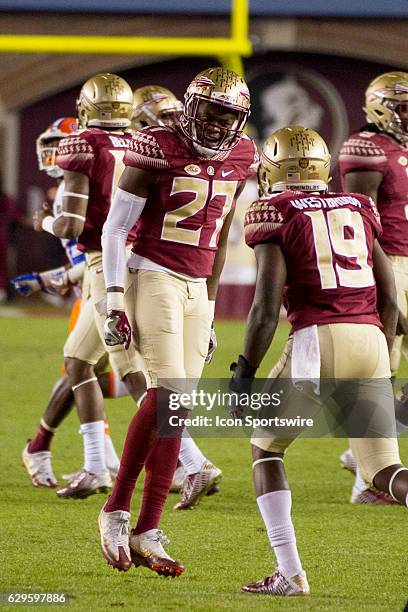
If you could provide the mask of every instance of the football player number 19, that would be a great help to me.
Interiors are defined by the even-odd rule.
[[[231,181],[213,180],[212,187],[210,191],[210,182],[204,179],[189,177],[176,177],[173,181],[172,188],[170,196],[180,193],[191,193],[192,198],[188,203],[166,213],[164,218],[161,237],[162,239],[195,246],[199,244],[202,230],[202,226],[194,229],[179,226],[179,223],[194,215],[205,207],[206,203],[217,196],[225,196],[225,202],[220,215],[214,222],[214,229],[211,235],[208,245],[202,246],[216,247],[218,235],[222,227],[224,219],[230,210],[232,206],[237,186],[237,181]]]
[[[328,211],[326,219],[322,210],[303,213],[311,219],[318,267],[322,289],[333,289],[339,286],[348,287],[366,287],[374,285],[374,279],[372,270],[368,263],[368,254],[366,238],[363,220],[359,212],[346,208]],[[338,255],[353,259],[357,269],[344,268],[337,263],[333,261],[333,252]],[[345,227],[352,228],[353,236],[345,239],[344,231]]]

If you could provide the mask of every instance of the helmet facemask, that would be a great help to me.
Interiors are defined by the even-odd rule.
[[[37,153],[39,169],[40,171],[44,171],[46,174],[52,178],[62,178],[63,174],[63,170],[57,166],[56,159],[57,161],[57,152],[59,141],[54,140],[49,142],[45,141],[39,141],[37,148]]]
[[[167,88],[157,85],[148,85],[135,90],[133,94],[133,100],[134,110],[132,120],[132,129],[138,130],[148,126],[171,126],[179,124],[183,106],[182,102]]]
[[[57,151],[60,140],[75,132],[78,128],[78,123],[76,118],[72,117],[56,119],[36,140],[36,150],[39,170],[44,172],[52,178],[62,178],[64,172],[57,165]]]
[[[180,121],[180,125],[184,133],[194,144],[196,149],[207,154],[215,154],[219,151],[228,151],[238,143],[250,113],[250,96],[247,85],[242,77],[230,70],[220,67],[215,67],[203,71],[195,77],[188,87],[185,96],[184,110]]]
[[[208,149],[219,151],[226,151],[231,149],[237,143],[241,136],[247,120],[248,112],[235,108],[231,105],[221,104],[205,96],[193,95],[186,101],[183,114],[181,120],[182,127],[192,141],[196,144]],[[223,112],[219,114],[227,114],[235,116],[235,119],[216,121],[205,120],[205,112],[201,113],[204,107],[208,104]],[[215,136],[218,131],[219,136],[217,140]]]
[[[408,73],[400,72],[390,72],[379,76],[371,82],[366,91],[366,103],[363,109],[366,113],[368,121],[375,124],[380,130],[392,134],[400,143],[408,142]]]

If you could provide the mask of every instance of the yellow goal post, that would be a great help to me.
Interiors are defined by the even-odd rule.
[[[193,56],[217,56],[223,65],[243,75],[243,67],[242,58],[252,54],[252,45],[249,39],[249,13],[248,0],[231,0],[230,27],[230,37],[146,37],[114,36],[85,36],[0,34],[0,53],[20,53],[24,54],[37,53],[70,54],[109,54],[132,55]]]

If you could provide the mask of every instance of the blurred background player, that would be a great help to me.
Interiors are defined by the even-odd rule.
[[[9,247],[10,240],[10,229],[19,224],[26,224],[22,214],[16,207],[15,201],[12,197],[5,193],[3,186],[3,179],[0,172],[0,305],[5,303],[8,298]]]
[[[206,70],[197,75],[187,88],[180,126],[147,127],[136,133],[125,156],[125,166],[103,233],[103,260],[108,300],[105,340],[109,344],[130,343],[130,324],[136,333],[136,341],[145,360],[149,376],[147,395],[129,427],[114,489],[99,518],[102,551],[109,564],[124,572],[132,565],[143,565],[160,574],[176,576],[183,573],[185,567],[168,555],[161,544],[168,543],[158,526],[177,463],[183,427],[182,419],[165,437],[159,429],[160,422],[169,424],[169,397],[199,380],[207,353],[219,279],[225,260],[228,233],[234,212],[235,202],[248,177],[255,172],[258,159],[254,142],[242,133],[249,114],[250,98],[246,82],[232,71],[219,67]],[[146,473],[141,509],[136,526],[129,537],[131,500],[137,479],[144,466]],[[137,230],[126,276],[125,237],[137,221]],[[216,482],[218,476],[215,470],[207,485]],[[125,276],[126,280],[126,309],[130,322],[125,313]],[[178,415],[186,415],[188,411],[182,408]]]
[[[133,93],[133,101],[134,109],[131,126],[133,130],[137,131],[148,126],[162,126],[166,125],[171,126],[179,123],[181,114],[183,109],[183,104],[172,92],[163,86],[155,85],[148,85],[137,88]]]
[[[351,135],[342,147],[339,160],[343,189],[348,192],[362,193],[371,197],[376,204],[379,212],[383,231],[379,241],[393,268],[396,283],[399,314],[397,333],[390,356],[392,378],[396,377],[402,354],[406,360],[408,356],[408,217],[407,195],[408,191],[408,72],[388,72],[377,77],[370,83],[366,91],[364,111],[368,122],[359,131]],[[392,499],[368,488],[357,471],[350,502],[355,503],[372,503],[376,504],[393,503]],[[403,388],[403,396],[395,401],[397,425],[398,431],[404,430],[408,425],[408,402]],[[349,448],[341,457],[341,464],[352,472],[356,472],[356,463]]]
[[[84,497],[93,493],[111,482],[106,465],[104,441],[104,413],[103,396],[95,374],[95,366],[107,350],[104,344],[102,331],[106,313],[106,292],[102,270],[101,237],[102,228],[111,204],[111,199],[123,169],[123,158],[132,136],[125,132],[130,126],[133,109],[133,93],[127,82],[117,75],[103,73],[88,79],[81,89],[77,102],[78,120],[84,130],[62,140],[59,145],[57,164],[64,172],[64,189],[61,215],[54,217],[43,210],[37,213],[37,225],[59,237],[71,239],[80,237],[77,248],[87,257],[83,285],[83,302],[77,322],[64,347],[65,366],[75,397],[84,443],[84,466],[75,479],[56,492],[59,497]],[[108,349],[111,366],[125,383],[130,394],[137,403],[145,389],[145,379],[141,370],[142,364],[133,347],[128,350],[121,346]],[[76,211],[79,202],[81,207],[81,215]]]
[[[172,492],[181,492],[181,500],[175,505],[175,509],[186,509],[196,507],[203,495],[211,495],[220,491],[217,483],[209,487],[209,480],[213,477],[214,469],[218,472],[218,483],[221,478],[221,471],[212,464],[203,454],[186,429],[183,434],[178,465],[174,475],[171,487]],[[178,125],[183,108],[182,102],[167,88],[157,85],[148,85],[136,89],[133,93],[133,100],[134,108],[131,128],[136,131],[148,126],[171,126]],[[212,329],[209,349],[206,360],[206,364],[210,362],[217,344],[213,326]]]
[[[270,345],[278,323],[283,291],[293,335],[289,340],[282,357],[268,377],[272,379],[307,381],[320,385],[320,396],[300,392],[296,397],[297,386],[291,385],[291,392],[297,401],[284,405],[280,416],[289,415],[291,407],[298,414],[305,414],[304,403],[308,396],[316,413],[320,402],[327,398],[334,399],[346,416],[354,414],[359,425],[364,422],[366,437],[350,438],[350,443],[364,479],[406,506],[408,502],[408,469],[401,465],[395,431],[395,422],[388,350],[392,347],[398,315],[392,269],[377,240],[381,227],[375,205],[369,197],[360,194],[328,193],[330,157],[326,144],[315,130],[292,125],[274,133],[266,140],[261,157],[260,175],[266,196],[255,202],[248,210],[245,223],[246,241],[255,251],[258,268],[255,297],[247,322],[243,354],[233,366],[232,391],[249,391],[257,369]],[[241,588],[245,592],[278,596],[308,595],[310,591],[297,549],[294,529],[291,518],[291,495],[284,468],[283,455],[295,436],[288,434],[286,438],[276,430],[256,428],[252,436],[253,474],[258,504],[270,542],[277,558],[277,570],[271,575]],[[381,423],[374,417],[374,406]],[[381,312],[377,311],[377,293]]]
[[[74,406],[74,397],[69,378],[65,372],[53,387],[52,393],[42,418],[37,434],[25,447],[21,455],[34,487],[57,487],[57,482],[52,469],[50,446],[56,430]],[[11,280],[19,294],[26,297],[38,291],[55,292],[65,295],[72,287],[78,296],[73,305],[70,318],[70,331],[74,328],[81,307],[80,290],[85,268],[85,255],[78,250],[76,239],[62,239],[61,243],[65,250],[68,261],[67,265],[40,273],[23,274]],[[55,216],[60,215],[62,208],[62,194],[64,190],[63,173],[56,163],[58,145],[61,139],[75,132],[78,127],[76,118],[70,117],[57,119],[37,138],[36,148],[39,170],[56,180],[58,187],[52,210],[47,210]],[[100,372],[98,374],[98,381],[105,397],[116,397],[127,394],[127,388],[123,389],[123,384],[113,372]],[[105,418],[105,447],[106,465],[112,475],[117,473],[119,462],[110,435],[108,422]]]

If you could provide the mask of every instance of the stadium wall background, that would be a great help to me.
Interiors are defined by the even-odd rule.
[[[361,108],[366,85],[376,75],[389,69],[408,69],[408,20],[320,19],[272,19],[251,18],[250,31],[256,53],[245,61],[246,76],[254,96],[250,132],[260,143],[269,131],[292,122],[308,124],[319,130],[330,143],[335,157],[342,139],[365,121]],[[133,87],[156,82],[172,88],[180,97],[193,75],[201,69],[218,63],[217,58],[171,58],[165,61],[160,57],[88,55],[21,55],[12,53],[1,55],[2,69],[0,77],[0,161],[6,188],[17,197],[19,207],[28,213],[40,203],[50,182],[36,170],[35,137],[55,118],[74,114],[76,96],[83,81],[97,71],[115,71],[125,77]],[[141,35],[147,32],[153,36],[199,36],[202,32],[202,17],[132,16],[125,19],[120,15],[10,15],[0,14],[0,33],[9,34],[66,34]],[[219,306],[221,314],[242,317],[252,296],[253,264],[251,253],[242,243],[242,212],[255,191],[251,185],[241,203],[232,238]],[[35,233],[29,229],[21,229],[16,233],[17,272],[54,266],[61,253],[53,237]],[[228,31],[228,17],[206,17],[206,35],[225,36]],[[337,188],[337,179],[335,171],[333,185]],[[239,291],[240,299],[234,299],[235,293]]]

